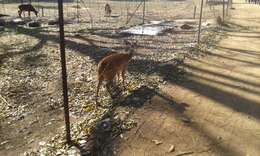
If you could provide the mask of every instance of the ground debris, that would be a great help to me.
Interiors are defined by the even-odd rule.
[[[0,146],[7,144],[9,141],[7,140],[2,142],[1,141]]]
[[[181,156],[193,154],[195,152],[190,151],[188,152],[181,152],[175,155],[176,156]]]
[[[189,123],[193,122],[192,121],[190,118],[186,117],[181,117],[181,121],[188,124]]]
[[[170,153],[175,151],[175,146],[173,145],[172,144],[168,150],[168,153]]]
[[[40,22],[36,21],[32,21],[28,23],[28,26],[31,27],[40,27],[41,26]]]
[[[162,141],[154,139],[154,140],[151,141],[153,142],[157,145],[159,145],[163,143]]]

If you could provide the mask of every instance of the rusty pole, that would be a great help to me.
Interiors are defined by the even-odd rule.
[[[64,113],[66,132],[66,139],[68,144],[71,144],[70,126],[69,112],[68,97],[67,80],[66,63],[65,47],[64,30],[64,23],[63,6],[63,0],[58,0],[58,4],[59,20],[59,24],[60,42],[60,54],[62,71],[62,75],[63,93],[63,97]]]

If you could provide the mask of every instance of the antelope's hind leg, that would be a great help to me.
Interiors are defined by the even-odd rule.
[[[122,70],[121,77],[122,75],[122,82],[124,90],[126,90],[125,80],[125,76],[126,70],[127,69]]]
[[[120,72],[118,72],[117,75],[117,82],[119,85],[120,79]]]
[[[112,81],[107,81],[106,86],[106,88],[108,92],[112,99],[114,98],[114,82]]]

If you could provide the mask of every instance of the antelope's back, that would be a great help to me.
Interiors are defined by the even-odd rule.
[[[21,10],[28,11],[36,11],[34,7],[30,4],[22,4],[17,7]]]
[[[127,65],[128,65],[129,61],[132,58],[128,55],[130,54],[114,54],[107,56],[100,61],[98,65],[98,71],[99,75],[104,70],[119,70]]]

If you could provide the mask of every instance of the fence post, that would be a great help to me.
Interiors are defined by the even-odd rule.
[[[225,12],[225,0],[223,0],[223,22],[224,24]]]
[[[145,17],[145,11],[146,7],[145,9],[146,4],[146,0],[143,0],[143,23],[144,25]]]
[[[227,17],[228,15],[228,11],[230,10],[228,10],[229,8],[229,4],[230,0],[227,1],[226,12]]]
[[[3,14],[6,14],[5,6],[5,2],[6,1],[2,0],[2,6]]]
[[[77,0],[77,5],[76,9],[77,15],[77,21],[79,24],[79,0]]]
[[[195,4],[194,9],[193,17],[195,20],[196,16],[196,6]]]
[[[202,19],[203,9],[203,4],[204,0],[201,0],[201,4],[200,13],[199,25],[198,38],[197,43],[200,44],[200,40],[201,26]]]
[[[125,1],[126,13],[126,25],[128,22],[129,10],[127,3],[127,1]]]
[[[42,6],[41,10],[42,12],[42,17],[44,17],[44,8]]]
[[[66,63],[65,47],[64,30],[64,23],[63,6],[63,0],[58,0],[58,4],[59,20],[59,24],[60,42],[60,55],[61,59],[62,75],[63,93],[63,97],[64,113],[66,132],[66,139],[68,144],[71,144],[70,126],[69,112],[68,99],[67,81]]]

